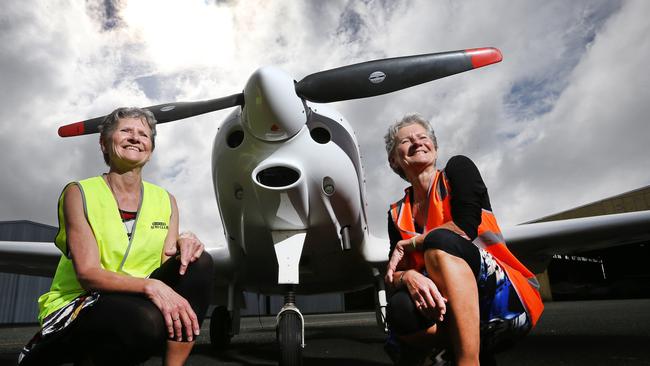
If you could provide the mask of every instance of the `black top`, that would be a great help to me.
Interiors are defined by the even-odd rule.
[[[451,212],[454,223],[466,233],[470,239],[476,238],[478,226],[480,225],[482,209],[486,209],[491,211],[491,207],[487,189],[476,165],[466,156],[459,155],[451,158],[444,169],[446,175],[449,183],[451,199]],[[390,242],[390,252],[391,254],[397,242],[402,239],[398,229],[394,224],[389,210],[388,217],[388,231]],[[419,232],[423,229],[416,226],[416,230]]]

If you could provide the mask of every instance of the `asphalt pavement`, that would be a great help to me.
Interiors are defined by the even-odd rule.
[[[544,314],[537,327],[520,343],[514,348],[497,355],[497,364],[501,366],[514,365],[626,365],[631,366],[650,365],[650,299],[612,300],[548,303]],[[374,313],[346,313],[336,314],[306,315],[306,347],[303,353],[305,366],[334,365],[375,366],[392,364],[383,350],[384,333],[376,326]],[[186,365],[190,366],[227,365],[277,365],[277,347],[275,341],[275,317],[248,317],[242,320],[242,333],[234,337],[230,349],[216,353],[209,345],[209,319],[205,322],[192,355]],[[0,326],[0,366],[15,365],[15,359],[21,347],[38,328],[32,326]],[[145,363],[146,366],[161,365],[161,358],[154,358]]]

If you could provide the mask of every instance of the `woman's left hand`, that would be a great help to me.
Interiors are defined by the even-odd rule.
[[[425,275],[414,270],[406,270],[402,276],[402,281],[415,305],[417,309],[428,319],[440,322],[444,320],[444,316],[446,312],[446,305],[447,299],[442,295],[433,281]]]
[[[182,341],[183,334],[183,330],[188,341],[192,341],[200,332],[200,325],[196,315],[188,301],[163,282],[156,279],[149,278],[145,280],[144,293],[158,308],[162,314],[165,321],[169,338],[178,341]]]
[[[180,234],[176,243],[176,247],[173,247],[165,251],[165,254],[169,256],[173,256],[180,252],[180,260],[181,264],[179,270],[180,275],[184,275],[189,264],[195,261],[200,257],[204,250],[204,244],[198,239],[194,233],[186,231]]]

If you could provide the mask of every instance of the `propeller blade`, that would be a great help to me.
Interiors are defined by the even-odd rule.
[[[323,71],[309,75],[297,83],[296,91],[299,96],[310,101],[324,103],[368,97],[384,94],[403,89],[462,72],[502,61],[502,53],[497,48],[478,48],[474,49],[420,55],[385,59],[366,62]]]
[[[150,111],[154,114],[158,124],[174,121],[219,110],[244,104],[244,97],[243,93],[239,93],[230,96],[209,100],[193,102],[183,102],[169,103],[146,107]],[[66,137],[97,133],[99,132],[99,126],[103,121],[106,116],[102,116],[87,120],[66,125],[59,128],[58,131],[59,136]]]

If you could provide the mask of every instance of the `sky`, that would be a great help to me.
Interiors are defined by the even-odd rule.
[[[387,127],[407,113],[417,112],[432,122],[439,141],[439,168],[453,155],[464,154],[475,160],[489,189],[493,209],[503,226],[514,225],[650,184],[650,77],[646,67],[650,56],[650,2],[644,0],[452,1],[413,0],[409,1],[231,1],[159,0],[121,1],[7,0],[0,7],[0,222],[25,219],[57,226],[56,201],[66,183],[106,172],[96,135],[62,139],[56,134],[58,126],[106,114],[119,106],[145,106],[169,102],[211,99],[240,92],[252,72],[262,65],[277,65],[298,80],[313,72],[375,59],[491,46],[501,49],[504,59],[501,63],[383,96],[333,103],[357,132],[367,179],[369,228],[375,236],[386,237],[386,213],[389,203],[399,199],[406,184],[389,169],[382,139]],[[178,200],[182,230],[192,230],[209,245],[224,239],[211,179],[211,152],[214,135],[229,109],[159,126],[153,160],[145,167],[144,178],[168,189]]]

